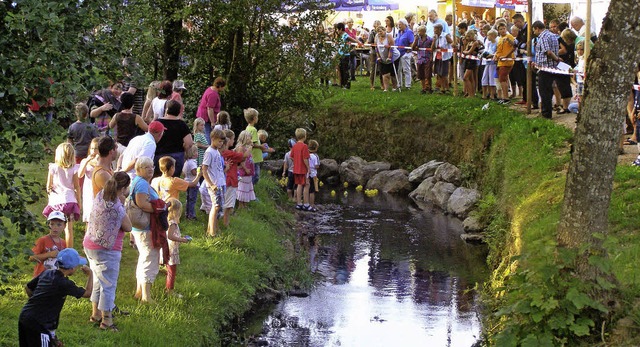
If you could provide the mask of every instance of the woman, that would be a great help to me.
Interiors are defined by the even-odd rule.
[[[194,143],[189,127],[179,116],[182,105],[178,101],[172,100],[168,100],[166,107],[166,114],[164,118],[159,119],[166,129],[163,135],[157,144],[154,159],[155,168],[154,176],[158,176],[161,174],[158,163],[160,158],[164,156],[170,156],[176,160],[175,167],[174,177],[178,177],[181,175],[185,159],[184,158],[185,150],[189,149]]]
[[[355,75],[357,62],[357,58],[355,50],[351,50],[350,55],[349,65],[350,71],[350,77],[351,81],[355,81]],[[345,31],[352,39],[356,40],[358,39],[357,35],[357,31],[354,27],[353,29],[354,21],[352,18],[348,18],[345,22],[346,27]]]
[[[90,109],[90,117],[95,119],[95,124],[101,135],[107,134],[111,117],[121,110],[121,106],[120,97],[123,87],[121,82],[115,82],[110,85],[110,87],[99,91],[92,97]]]
[[[399,62],[400,54],[397,48],[390,46],[394,46],[394,40],[390,33],[382,27],[378,27],[377,31],[378,33],[376,38],[377,54],[381,62],[381,74],[383,78],[383,91],[388,91],[390,80],[393,84],[393,91],[397,90],[397,76],[396,76],[399,66]],[[393,72],[393,78],[390,76]]]
[[[390,36],[395,39],[395,38],[397,35],[397,29],[396,29],[394,20],[392,16],[387,16],[385,19],[385,24],[386,32],[392,35]]]
[[[157,91],[160,85],[160,81],[154,81],[149,84],[147,91],[146,99],[144,104],[142,113],[141,115],[146,123],[150,123],[153,119],[153,110],[151,106],[153,99],[157,97]]]
[[[148,126],[144,121],[141,116],[133,113],[134,101],[134,95],[127,92],[121,94],[122,110],[111,119],[109,123],[109,128],[116,128],[116,139],[118,143],[125,147],[129,144],[130,140],[137,135],[137,130],[140,129],[143,133],[148,131]]]
[[[376,88],[374,84],[376,77],[376,75],[380,75],[380,82],[383,86],[383,81],[382,76],[380,72],[381,68],[380,63],[377,59],[376,50],[375,44],[377,35],[377,29],[381,26],[381,22],[378,20],[373,21],[373,29],[370,34],[367,42],[371,47],[369,57],[370,61],[369,66],[374,70],[370,72],[370,86],[372,91]]]
[[[443,34],[443,24],[437,23],[433,25],[434,30],[434,34],[432,46],[433,62],[433,73],[437,75],[436,86],[436,91],[440,91],[444,95],[449,89],[449,75],[450,61],[453,55],[451,51],[453,40],[449,34]]]
[[[131,222],[125,211],[123,203],[126,197],[130,179],[125,172],[116,172],[107,182],[104,189],[95,197],[91,215],[83,242],[83,247],[93,273],[93,288],[91,296],[92,310],[90,321],[100,323],[100,329],[117,331],[117,327],[113,322],[112,312],[115,306],[114,302],[118,278],[123,245],[124,234],[131,231]]]
[[[157,92],[157,96],[152,100],[151,107],[153,111],[154,116],[153,120],[157,120],[163,118],[165,114],[165,106],[171,95],[173,91],[172,83],[166,79],[159,84]]]
[[[562,59],[563,62],[574,68],[576,64],[575,57],[575,41],[577,36],[573,30],[569,29],[565,29],[561,33],[560,37],[558,39],[559,46],[558,57]],[[571,76],[558,74],[556,79],[557,89],[564,92],[564,96],[562,92],[560,94],[562,102],[562,107],[557,110],[557,114],[563,114],[570,113],[569,106],[573,95],[569,95],[568,91],[571,91]]]
[[[210,144],[210,133],[217,120],[217,115],[220,111],[221,107],[220,93],[223,92],[227,82],[221,77],[217,77],[214,81],[212,86],[206,89],[202,96],[197,110],[196,117],[205,120],[205,135],[208,143]]]
[[[137,228],[132,226],[132,231],[139,254],[136,270],[136,277],[137,283],[135,297],[143,302],[152,302],[151,293],[151,287],[159,271],[159,249],[153,248],[150,225],[143,228]],[[147,157],[139,157],[135,165],[136,176],[131,183],[130,188],[130,195],[132,202],[144,212],[150,215],[153,211],[153,207],[150,201],[159,199],[158,193],[151,187],[150,182],[153,177],[154,168],[152,159]]]

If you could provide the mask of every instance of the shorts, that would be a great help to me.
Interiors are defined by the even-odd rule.
[[[237,187],[227,187],[225,192],[224,195],[224,209],[234,208],[235,206],[237,191]]]
[[[292,171],[287,171],[287,190],[293,190],[295,187],[294,179],[294,175]]]
[[[464,63],[464,66],[465,70],[475,70],[478,66],[478,61],[476,60],[470,59],[466,59]]]
[[[294,183],[297,185],[301,185],[303,186],[307,184],[307,174],[294,174]]]
[[[554,75],[557,86],[562,98],[570,98],[573,96],[573,92],[571,86],[571,76],[567,75],[559,74],[555,75]]]
[[[444,61],[437,59],[434,63],[433,68],[433,72],[440,77],[447,77],[449,73],[450,64],[449,60],[453,60],[451,59]]]
[[[498,69],[498,78],[499,82],[508,82],[509,73],[510,73],[513,67],[514,66],[499,66]]]
[[[136,270],[136,278],[139,283],[153,283],[159,271],[159,263],[160,257],[159,252],[160,248],[153,248],[151,231],[134,231],[130,234],[134,235],[135,243],[139,253]]]
[[[225,200],[225,186],[220,186],[214,192],[212,188],[208,187],[208,191],[211,198],[212,204],[212,210],[213,210],[218,207],[223,207]]]
[[[68,203],[53,205],[54,206],[47,205],[42,212],[46,219],[52,211],[60,211],[64,214],[67,219],[67,223],[71,217],[75,218],[72,220],[76,221],[80,220],[80,208],[78,202],[68,202]]]
[[[309,192],[310,194],[315,193],[317,192],[315,188],[314,179],[315,178],[309,177]]]

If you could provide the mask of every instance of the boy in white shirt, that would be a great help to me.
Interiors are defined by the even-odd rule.
[[[210,136],[211,144],[205,152],[202,166],[202,170],[206,186],[211,199],[212,207],[209,213],[209,219],[207,229],[208,235],[214,237],[217,231],[218,225],[217,217],[224,203],[224,194],[226,186],[226,178],[224,170],[224,160],[219,151],[223,146],[226,140],[226,136],[222,130],[217,129],[212,131]]]

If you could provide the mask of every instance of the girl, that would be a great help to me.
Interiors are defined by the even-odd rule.
[[[217,129],[224,131],[224,130],[231,129],[231,122],[229,113],[225,111],[220,111],[217,115],[217,121],[214,127],[214,130]]]
[[[83,211],[82,218],[82,222],[88,223],[90,214],[91,214],[94,198],[92,181],[91,180],[94,168],[97,163],[99,155],[98,148],[99,136],[91,140],[88,156],[80,162],[78,170],[78,178],[80,179],[84,178],[82,185],[82,203],[83,201],[82,210]]]
[[[205,121],[200,118],[195,118],[193,127],[194,137],[194,142],[197,147],[198,151],[197,162],[197,166],[200,167],[204,158],[204,154],[209,145],[205,133]]]
[[[167,218],[169,227],[167,233],[169,248],[169,252],[170,256],[166,267],[167,271],[166,282],[166,291],[169,292],[173,291],[177,272],[177,265],[180,264],[179,249],[180,243],[186,243],[192,240],[191,236],[186,235],[182,238],[180,231],[179,224],[182,211],[182,205],[180,201],[174,198],[170,198],[167,202],[168,210]]]
[[[195,145],[185,151],[186,156],[186,160],[183,169],[184,176],[186,181],[192,181],[197,175],[197,163],[198,151]],[[198,187],[189,187],[187,190],[186,205],[186,218],[189,220],[197,219],[196,218],[195,206],[198,194]]]
[[[476,60],[481,46],[476,38],[476,33],[474,30],[470,30],[465,34],[466,44],[463,54],[470,56],[465,59],[464,64],[464,95],[467,97],[475,97],[476,87],[476,82],[478,61]]]
[[[253,187],[252,178],[254,174],[254,166],[251,154],[250,155],[238,166],[238,173],[240,177],[238,182],[237,199],[239,202],[239,207],[245,207],[248,202],[256,199]],[[237,144],[234,150],[237,152],[242,153],[251,152],[253,144],[251,133],[245,130],[241,132],[238,138]]]
[[[67,220],[65,231],[65,239],[67,247],[73,248],[73,227],[74,221],[80,219],[80,209],[79,205],[81,201],[78,175],[77,174],[78,168],[75,164],[75,159],[73,146],[69,143],[62,143],[56,148],[55,157],[55,163],[50,163],[46,189],[48,193],[48,204],[43,211],[44,216],[48,218],[49,214],[53,211],[60,211],[64,213]]]
[[[497,43],[496,39],[499,33],[494,29],[488,29],[485,47],[483,54],[485,65],[482,77],[482,83],[483,99],[497,99],[496,84],[494,75],[496,74],[496,63],[492,60],[497,47]]]
[[[153,120],[153,110],[151,106],[153,99],[157,97],[157,92],[160,81],[154,81],[150,83],[148,88],[145,102],[143,107],[142,116],[144,121],[148,124]]]

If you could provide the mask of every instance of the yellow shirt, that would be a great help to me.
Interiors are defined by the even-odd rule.
[[[500,60],[500,58],[515,58],[515,54],[514,45],[515,39],[512,35],[507,33],[507,35],[499,38],[497,43],[497,47],[496,51],[495,56],[499,58],[497,65],[498,67],[507,66],[513,66],[515,62],[514,60]]]
[[[174,177],[162,177],[157,177],[152,180],[151,185],[158,193],[159,197],[166,202],[168,199],[172,198],[179,199],[179,191],[187,191],[189,184],[190,183],[180,178]]]

